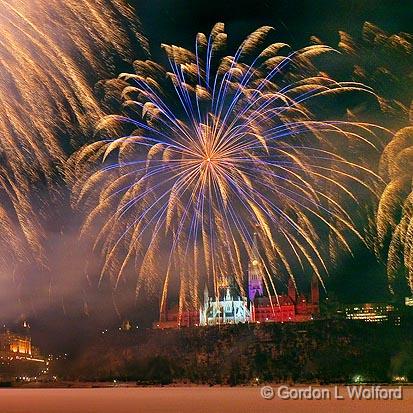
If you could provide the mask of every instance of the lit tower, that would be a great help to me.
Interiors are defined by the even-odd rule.
[[[252,254],[252,259],[249,263],[248,268],[248,296],[250,301],[253,302],[256,296],[263,296],[263,289],[262,266],[259,252],[258,250],[257,233],[254,233],[254,240]]]
[[[313,275],[311,282],[311,302],[314,304],[318,305],[319,303],[319,297],[320,295],[319,290],[319,286],[318,277],[315,275]]]
[[[288,279],[288,296],[291,300],[293,304],[296,304],[297,302],[297,292],[295,284],[292,278],[290,276]]]

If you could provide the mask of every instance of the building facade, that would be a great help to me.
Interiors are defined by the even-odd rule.
[[[248,301],[246,297],[242,297],[237,293],[236,289],[232,284],[220,290],[218,297],[210,297],[209,295],[207,286],[205,286],[204,293],[204,298],[199,313],[199,325],[204,326],[208,325],[231,324],[246,323],[251,321],[251,313],[248,305]]]
[[[15,354],[21,356],[25,356],[30,357],[32,353],[32,347],[31,340],[29,337],[16,334],[10,332],[6,330],[6,331],[0,334],[0,351],[3,353]]]
[[[311,290],[309,295],[299,294],[292,279],[288,281],[288,294],[276,295],[265,294],[264,281],[264,266],[259,253],[256,234],[255,233],[252,255],[248,265],[248,297],[243,296],[234,283],[224,279],[220,282],[215,296],[210,296],[207,286],[205,286],[203,297],[199,310],[193,309],[179,311],[178,306],[169,310],[162,308],[159,322],[154,323],[154,328],[175,328],[182,327],[245,323],[286,322],[303,322],[313,320],[319,313],[319,283],[315,275],[311,282]]]
[[[396,325],[400,325],[400,315],[398,310],[392,304],[384,303],[364,303],[360,304],[348,304],[344,306],[338,310],[338,314],[349,320],[359,320],[371,323],[381,323],[391,321]]]
[[[255,232],[254,236],[253,253],[252,259],[250,259],[248,266],[248,297],[251,303],[254,301],[256,297],[261,297],[264,295],[263,276],[263,270],[258,248],[257,238],[257,234]]]
[[[28,334],[20,333],[15,333],[8,330],[5,330],[0,333],[0,379],[14,379],[19,376],[37,376],[46,372],[47,370],[47,360],[40,354],[40,350],[32,344],[30,336]]]

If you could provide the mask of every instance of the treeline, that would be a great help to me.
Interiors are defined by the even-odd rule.
[[[400,327],[389,323],[379,325],[345,320],[329,320],[298,324],[282,324],[240,325],[156,331],[148,330],[139,333],[121,332],[106,335],[90,345],[61,371],[56,372],[64,379],[97,380],[115,380],[135,381],[142,384],[168,384],[173,382],[207,384],[226,384],[233,385],[260,382],[299,382],[344,383],[355,379],[369,382],[388,382],[401,375],[413,381],[413,331],[411,322],[405,321]]]

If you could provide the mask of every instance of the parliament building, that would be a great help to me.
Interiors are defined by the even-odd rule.
[[[263,272],[260,256],[258,251],[256,237],[254,237],[253,256],[248,265],[248,297],[242,296],[235,283],[227,279],[220,280],[217,294],[211,297],[206,284],[204,289],[203,298],[199,309],[190,309],[179,312],[178,306],[168,310],[166,305],[161,310],[159,321],[154,323],[154,328],[176,328],[183,327],[246,323],[287,322],[303,322],[313,320],[319,313],[319,283],[315,275],[311,282],[311,290],[309,295],[298,294],[293,280],[289,279],[287,294],[270,296],[265,294]]]

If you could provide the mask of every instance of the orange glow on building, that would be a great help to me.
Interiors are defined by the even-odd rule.
[[[30,337],[20,335],[16,334],[6,331],[0,335],[0,350],[4,352],[9,352],[14,353],[19,355],[32,356],[32,346]]]
[[[29,355],[31,355],[31,343],[30,339],[26,338],[14,337],[11,342],[10,345],[10,351],[17,353]]]

